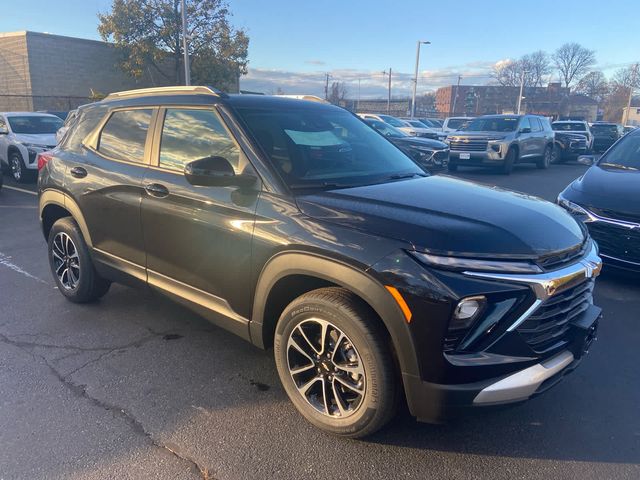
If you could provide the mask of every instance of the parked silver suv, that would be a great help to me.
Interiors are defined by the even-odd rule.
[[[473,120],[465,127],[464,131],[458,131],[446,138],[450,146],[450,161],[448,167],[450,171],[456,171],[459,165],[495,167],[500,167],[505,174],[509,174],[513,168],[514,164],[522,162],[534,162],[540,168],[549,168],[553,154],[554,133],[548,120],[544,117],[533,115],[486,115]]]

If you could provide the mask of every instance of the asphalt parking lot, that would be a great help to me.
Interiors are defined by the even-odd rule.
[[[279,385],[271,352],[263,352],[156,294],[115,285],[97,305],[70,304],[55,289],[47,263],[45,244],[37,220],[37,196],[10,188],[3,188],[0,197],[0,479],[65,478],[173,479],[312,478],[487,478],[640,479],[640,379],[637,354],[640,343],[640,281],[605,272],[596,288],[595,302],[604,309],[598,340],[579,369],[552,390],[526,404],[437,426],[416,423],[405,412],[389,427],[365,441],[342,440],[323,434],[306,423],[296,412]],[[554,166],[544,171],[522,165],[510,177],[483,171],[461,169],[457,176],[552,199],[587,167],[575,164]],[[34,190],[33,184],[19,189]]]

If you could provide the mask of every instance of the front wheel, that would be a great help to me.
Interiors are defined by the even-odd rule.
[[[9,160],[9,168],[12,175],[15,181],[19,183],[25,183],[27,180],[27,170],[21,155],[20,153],[15,152],[10,155]]]
[[[85,303],[94,301],[106,294],[110,286],[110,282],[100,277],[94,267],[88,249],[81,232],[75,221],[69,217],[65,217],[56,221],[50,231],[48,241],[48,252],[50,267],[59,291],[69,300],[75,303]]]
[[[536,163],[537,168],[540,169],[548,169],[551,163],[551,162],[553,155],[553,150],[551,146],[547,145],[545,148],[542,158],[538,159]]]
[[[383,326],[370,307],[352,293],[340,288],[324,288],[309,292],[299,297],[286,307],[278,322],[274,344],[274,352],[277,369],[282,383],[290,399],[299,412],[313,425],[332,434],[353,438],[358,438],[371,434],[386,424],[395,414],[398,384],[393,360]]]
[[[502,168],[502,173],[506,175],[511,174],[515,163],[517,159],[517,153],[515,148],[510,148],[507,153]]]

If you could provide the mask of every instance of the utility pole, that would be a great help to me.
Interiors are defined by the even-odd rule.
[[[633,67],[631,78],[631,83],[630,83],[628,100],[626,109],[623,111],[622,126],[627,125],[629,117],[633,95],[634,89],[638,75],[638,70],[639,66],[637,62]]]
[[[392,70],[390,67],[388,73],[386,70],[382,72],[384,76],[385,75],[388,75],[388,91],[387,110],[387,114],[391,115],[390,114],[391,110],[391,84]]]
[[[185,0],[181,0],[182,29],[183,37],[184,68],[185,70],[185,85],[191,85],[190,64],[188,49],[187,20],[185,5]]]
[[[411,113],[411,118],[413,119],[415,115],[416,99],[416,95],[418,78],[420,51],[421,44],[430,44],[430,41],[417,41],[417,47],[415,68],[413,90],[412,94]]]
[[[523,96],[523,91],[524,85],[525,75],[527,72],[523,70],[521,77],[521,79],[519,93],[517,105],[517,114],[519,115],[521,112],[521,103]]]
[[[328,95],[329,81],[330,75],[331,74],[327,73],[325,75],[325,100],[328,100]]]
[[[456,107],[458,96],[458,92],[462,76],[459,75],[457,81],[457,82],[454,99],[452,111],[450,114],[451,115],[455,115]]]

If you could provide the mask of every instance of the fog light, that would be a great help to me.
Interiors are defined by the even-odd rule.
[[[449,327],[450,330],[467,329],[483,309],[486,302],[485,296],[476,296],[474,297],[469,297],[461,300],[457,305],[454,311],[453,317]]]

